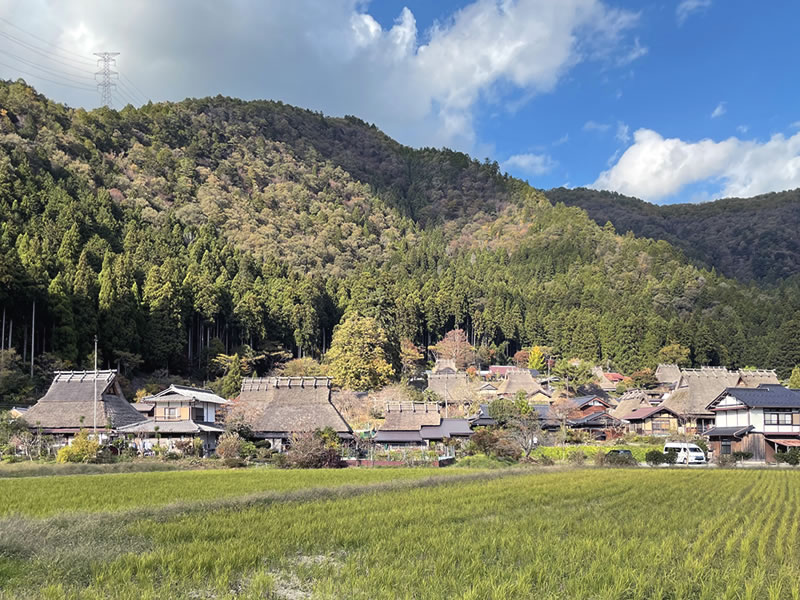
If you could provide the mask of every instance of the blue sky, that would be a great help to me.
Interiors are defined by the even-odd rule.
[[[701,201],[730,195],[743,196],[800,187],[800,81],[798,74],[800,3],[788,0],[757,3],[747,0],[672,0],[652,3],[590,0],[362,1],[356,0],[234,1],[187,0],[104,3],[96,1],[0,0],[0,77],[22,77],[53,98],[75,106],[96,107],[99,97],[92,89],[91,51],[120,50],[119,69],[123,76],[114,104],[221,94],[246,98],[273,98],[336,115],[354,114],[374,123],[404,144],[451,147],[500,162],[504,169],[538,187],[585,186],[610,189],[660,203]]]

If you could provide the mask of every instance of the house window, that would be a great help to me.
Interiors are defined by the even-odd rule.
[[[721,454],[726,455],[730,455],[731,453],[731,441],[727,440],[723,440],[722,442],[721,440]]]
[[[177,419],[178,417],[178,408],[176,407],[167,407],[163,410],[165,410],[165,418],[170,419]]]
[[[652,420],[652,428],[653,432],[670,432],[670,418],[656,418]]]
[[[792,409],[770,409],[764,413],[765,425],[792,425]]]

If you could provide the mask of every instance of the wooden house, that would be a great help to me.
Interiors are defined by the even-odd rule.
[[[715,424],[715,415],[709,408],[709,404],[719,396],[728,387],[756,387],[761,384],[779,384],[775,371],[760,370],[752,371],[732,371],[722,367],[704,367],[699,369],[681,369],[681,376],[673,392],[666,393],[661,404],[681,416],[686,433],[701,434]]]
[[[209,453],[215,450],[219,436],[225,431],[221,423],[221,409],[229,402],[209,390],[177,385],[172,384],[168,388],[133,405],[140,414],[148,416],[147,420],[119,428],[121,433],[135,435],[137,448],[144,452],[155,444],[174,449],[176,442],[198,438],[202,440],[204,451]]]
[[[762,384],[755,388],[729,388],[720,393],[709,405],[709,409],[715,416],[714,427],[705,432],[714,456],[725,456],[737,451],[750,452],[755,461],[775,462],[775,451],[784,451],[789,448],[800,446],[800,391],[792,390],[776,384]]]
[[[386,404],[385,420],[373,439],[375,443],[381,444],[387,449],[391,449],[415,447],[422,448],[430,447],[431,443],[447,445],[450,440],[457,439],[468,439],[472,434],[469,420],[461,418],[442,418],[438,404],[430,403],[399,402]]]
[[[125,398],[114,370],[96,371],[57,371],[47,392],[35,405],[25,412],[24,419],[30,428],[68,440],[82,429],[92,429],[95,422],[101,438],[107,438],[116,434],[119,428],[146,420]]]
[[[665,436],[670,434],[670,432],[678,430],[681,422],[680,416],[672,410],[665,406],[660,405],[639,408],[624,416],[623,420],[628,421],[632,430],[636,433],[640,435]]]
[[[353,439],[352,429],[331,401],[331,379],[327,377],[266,377],[266,378],[243,378],[240,396],[234,401],[228,415],[229,419],[240,420],[252,430],[255,437],[266,440],[271,448],[282,451],[291,443],[292,435],[298,433],[309,433],[329,427],[335,431],[341,440],[348,441]]]

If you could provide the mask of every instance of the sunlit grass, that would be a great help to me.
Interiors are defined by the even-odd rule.
[[[639,599],[800,598],[799,524],[800,474],[786,471],[632,470],[587,469],[574,471],[500,472],[352,487],[321,495],[296,491],[273,497],[271,501],[159,515],[158,511],[139,520],[127,515],[118,528],[77,515],[75,521],[42,520],[40,532],[63,527],[53,538],[53,551],[9,552],[4,571],[0,560],[0,586],[9,597],[88,598],[346,598],[350,599],[441,598],[493,599],[544,598]],[[71,534],[90,538],[86,548],[107,542],[108,547],[66,560],[68,546],[58,540]],[[8,534],[10,539],[36,530],[35,520]]]

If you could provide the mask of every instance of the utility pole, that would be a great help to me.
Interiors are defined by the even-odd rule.
[[[112,81],[113,76],[118,76],[118,72],[112,70],[112,66],[116,66],[116,59],[114,58],[120,54],[119,52],[97,52],[93,54],[98,57],[97,63],[100,70],[95,73],[95,78],[100,75],[102,79],[98,82],[97,86],[101,96],[101,101],[104,106],[112,108],[112,91],[116,89],[116,85]]]
[[[94,337],[94,391],[93,414],[93,434],[96,441],[97,438],[97,378],[98,374],[97,367],[97,334]]]

